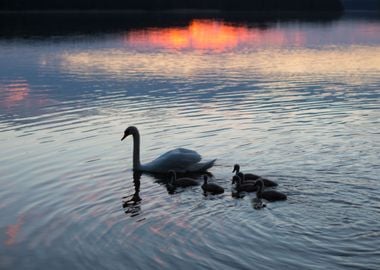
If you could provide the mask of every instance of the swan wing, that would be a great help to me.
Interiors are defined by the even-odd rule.
[[[200,154],[199,154],[195,151],[183,148],[178,148],[167,152],[156,159],[156,160],[169,165],[175,168],[186,168],[201,161],[202,158]]]
[[[143,167],[149,168],[150,171],[161,172],[166,172],[171,169],[180,172],[185,172],[195,164],[199,163],[203,157],[195,151],[183,148],[178,148],[173,150],[169,151],[158,157],[158,158],[147,164]]]

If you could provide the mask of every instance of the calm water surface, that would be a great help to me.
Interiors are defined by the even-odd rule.
[[[0,269],[7,269],[221,269],[378,269],[380,262],[380,130],[380,20],[344,17],[330,22],[284,20],[264,23],[226,21],[221,19],[194,19],[185,23],[161,26],[132,27],[125,30],[38,36],[31,34],[0,37],[0,217]],[[178,147],[186,147],[199,151],[206,159],[217,158],[212,180],[226,188],[224,195],[204,196],[199,187],[168,193],[164,179],[145,174],[134,180],[132,170],[132,139],[119,142],[124,130],[129,125],[137,125],[142,135],[142,161],[148,161],[168,150]],[[288,194],[288,201],[267,204],[263,210],[252,209],[252,193],[237,199],[231,196],[231,171],[234,163],[240,163],[243,170],[260,174],[279,183],[278,190]]]

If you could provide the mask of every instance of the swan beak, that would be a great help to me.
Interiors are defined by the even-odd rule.
[[[121,141],[122,141],[129,135],[125,134],[124,135],[121,139]]]

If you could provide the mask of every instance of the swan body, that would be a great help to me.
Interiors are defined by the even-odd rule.
[[[216,184],[212,183],[208,183],[208,179],[207,175],[204,175],[204,184],[200,187],[202,188],[204,192],[210,192],[212,194],[220,194],[224,193],[224,188]]]
[[[262,180],[260,179],[255,183],[255,187],[256,185],[258,189],[257,190],[256,196],[258,200],[263,199],[264,199],[271,202],[285,200],[287,199],[287,196],[283,193],[273,190],[263,191],[264,187],[264,184]]]
[[[199,183],[195,180],[191,178],[186,177],[180,178],[177,179],[176,174],[177,173],[173,170],[171,170],[168,172],[172,175],[171,180],[169,184],[173,187],[186,187],[199,185]]]
[[[159,173],[166,173],[170,170],[183,173],[194,172],[203,172],[212,167],[216,159],[209,161],[201,162],[202,158],[196,151],[191,150],[183,148],[178,148],[167,152],[150,162],[145,164],[141,164],[140,159],[140,135],[138,129],[133,126],[129,126],[124,132],[124,134],[121,140],[124,140],[127,136],[132,135],[133,137],[133,170],[138,171],[144,172]]]
[[[241,171],[240,173],[240,166],[239,164],[235,164],[232,172],[236,172],[236,174],[237,176],[238,174],[242,181],[242,183],[255,181],[259,179],[262,179],[265,187],[274,187],[279,185],[275,182],[271,180],[264,178],[261,177],[255,174],[249,173],[245,173],[244,175]]]
[[[279,185],[275,182],[268,179],[262,178],[256,178],[255,180],[251,179],[246,179],[246,174],[241,173],[243,172],[238,172],[236,175],[240,177],[242,185],[243,184],[252,184],[256,183],[257,180],[260,179],[263,181],[265,187],[274,187]]]

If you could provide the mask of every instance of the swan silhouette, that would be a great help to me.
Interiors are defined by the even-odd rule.
[[[220,194],[224,193],[224,188],[216,184],[212,183],[208,183],[208,176],[206,175],[204,175],[204,182],[201,187],[203,189],[204,193],[208,192],[214,195],[219,194]]]
[[[236,176],[237,175],[241,178],[242,182],[243,183],[255,181],[259,179],[262,179],[265,187],[274,187],[279,185],[277,183],[273,181],[251,173],[247,173],[243,174],[240,170],[240,166],[239,164],[235,164],[232,172],[236,172]]]
[[[250,192],[254,192],[258,190],[258,188],[256,184],[256,182],[252,182],[242,183],[242,182],[241,178],[237,175],[234,175],[232,180],[232,184],[236,184],[235,188],[237,192],[243,192],[241,191]]]
[[[287,196],[283,193],[273,190],[263,191],[264,187],[264,183],[263,183],[262,179],[258,179],[255,184],[257,187],[256,197],[258,200],[265,199],[268,201],[272,202],[276,201],[287,200]]]
[[[156,173],[167,173],[170,169],[180,173],[199,172],[204,172],[213,166],[216,159],[210,160],[212,161],[201,162],[202,158],[200,154],[195,151],[183,148],[179,148],[169,151],[150,162],[145,164],[141,164],[140,159],[140,135],[138,129],[134,126],[129,126],[124,132],[124,136],[120,139],[123,140],[130,135],[134,136],[133,137],[133,170],[136,171]]]

